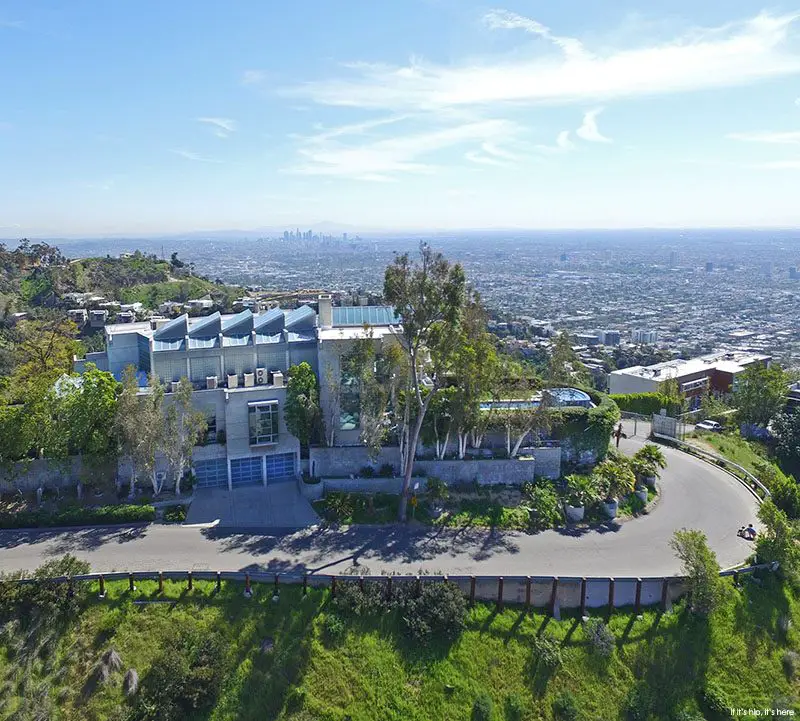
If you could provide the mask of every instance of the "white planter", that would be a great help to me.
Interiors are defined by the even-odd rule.
[[[320,500],[324,494],[324,484],[322,481],[312,484],[306,483],[301,480],[299,483],[300,490],[303,497],[310,501]]]
[[[614,499],[610,501],[604,501],[602,504],[604,511],[608,517],[608,518],[612,519],[617,516],[618,508],[618,501]]]
[[[584,506],[579,506],[575,507],[565,503],[565,514],[568,522],[572,522],[573,523],[582,521],[584,517],[585,510]]]
[[[648,499],[648,495],[647,488],[637,488],[634,492],[637,497],[645,503],[646,503]]]
[[[646,476],[642,478],[647,487],[654,488],[655,488],[656,484],[656,476]]]

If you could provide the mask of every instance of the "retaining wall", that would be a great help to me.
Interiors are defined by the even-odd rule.
[[[63,464],[54,462],[48,459],[35,459],[25,462],[15,463],[10,470],[3,472],[0,476],[0,491],[5,492],[16,490],[29,491],[34,491],[40,487],[47,488],[64,488],[76,485],[81,476],[83,466],[80,457],[73,457]]]

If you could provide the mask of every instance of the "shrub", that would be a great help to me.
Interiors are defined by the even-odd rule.
[[[166,508],[164,512],[163,517],[166,522],[182,522],[186,520],[187,512],[187,507],[184,505],[174,505]]]
[[[471,717],[471,721],[491,721],[493,714],[493,702],[491,697],[485,693],[481,693],[474,702]]]
[[[563,520],[563,514],[562,507],[557,494],[552,484],[541,482],[537,483],[528,483],[524,485],[522,490],[523,494],[528,500],[533,513],[531,521],[534,530],[544,530],[561,524]]]
[[[652,711],[653,705],[653,701],[650,688],[645,684],[640,683],[630,689],[625,701],[624,706],[625,718],[629,721],[647,721]]]
[[[581,506],[584,507],[591,506],[599,497],[599,490],[595,479],[589,476],[573,474],[566,477],[566,483],[565,498],[567,503],[571,506],[577,507]]]
[[[793,651],[786,651],[783,655],[781,660],[784,672],[789,680],[793,680],[796,675],[798,667],[800,663],[800,654]]]
[[[548,669],[552,670],[557,668],[561,665],[563,660],[561,647],[556,639],[551,636],[545,634],[534,638],[532,645],[536,663],[541,665]]]
[[[359,472],[359,476],[363,478],[373,478],[375,475],[375,470],[371,465],[366,465],[361,468]]]
[[[327,495],[325,501],[328,515],[332,520],[343,521],[352,517],[355,509],[355,505],[354,500],[351,494],[342,492],[334,492]]]
[[[447,499],[449,495],[449,490],[446,482],[436,477],[430,477],[427,479],[426,490],[426,494],[432,501],[443,501]]]
[[[552,707],[553,714],[557,721],[577,721],[579,714],[578,705],[574,696],[570,691],[563,691],[553,700]]]
[[[403,623],[408,633],[417,640],[423,640],[435,636],[452,640],[458,636],[464,628],[467,611],[466,601],[458,586],[449,583],[424,583],[419,598],[408,599],[403,615]]]
[[[391,478],[395,476],[395,470],[392,465],[387,463],[380,466],[378,471],[378,475],[382,477]]]
[[[723,714],[728,715],[730,710],[730,705],[723,689],[714,680],[708,680],[700,696],[700,704],[704,711],[716,714]]]
[[[505,716],[507,721],[522,721],[526,708],[524,700],[517,694],[511,694],[506,698],[505,707]]]
[[[600,618],[591,618],[584,624],[584,631],[592,651],[603,658],[607,658],[611,656],[614,650],[615,644],[615,639],[614,635],[605,623]]]
[[[151,505],[144,505],[126,504],[128,505],[105,506],[93,508],[86,508],[78,506],[68,507],[52,511],[39,510],[0,514],[0,529],[93,525],[118,524],[137,522],[147,522],[155,520],[155,508]]]
[[[346,632],[346,625],[338,615],[330,613],[325,617],[324,626],[324,635],[329,641],[336,642],[340,641],[344,636]]]

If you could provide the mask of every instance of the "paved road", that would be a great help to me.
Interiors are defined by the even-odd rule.
[[[678,572],[678,566],[668,544],[674,530],[681,527],[703,529],[723,568],[743,561],[753,546],[735,535],[739,527],[755,520],[756,502],[748,490],[722,470],[676,450],[664,448],[669,463],[661,481],[662,498],[649,516],[586,532],[549,531],[533,536],[482,529],[444,530],[398,526],[356,527],[342,530],[313,529],[291,534],[246,533],[239,529],[219,530],[153,525],[132,529],[98,528],[64,531],[0,531],[0,570],[31,569],[46,560],[68,552],[88,560],[95,571],[130,570],[244,570],[344,572],[358,564],[364,573],[391,571],[413,573],[422,568],[431,572],[491,574],[657,576]],[[630,453],[642,444],[643,438],[631,437],[621,443],[623,450]]]

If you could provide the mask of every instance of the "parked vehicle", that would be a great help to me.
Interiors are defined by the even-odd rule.
[[[695,425],[696,430],[697,429],[717,432],[722,431],[722,427],[720,423],[712,420],[703,420]]]

